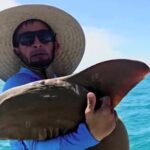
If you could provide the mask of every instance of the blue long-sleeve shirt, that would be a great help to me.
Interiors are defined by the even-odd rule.
[[[91,147],[99,143],[96,139],[94,139],[90,132],[88,130],[85,124],[83,123],[81,123],[78,128],[77,131],[67,134],[63,136],[60,136],[56,138],[48,140],[11,140],[10,143],[12,150],[83,150],[87,148]],[[42,79],[37,75],[28,69],[23,67],[22,67],[19,72],[7,80],[6,83],[3,88],[3,92],[11,88],[22,85]]]

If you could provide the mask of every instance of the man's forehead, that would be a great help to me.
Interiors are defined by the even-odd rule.
[[[18,33],[20,33],[28,31],[35,31],[43,29],[48,29],[48,27],[43,23],[39,21],[33,21],[31,22],[27,22],[22,24],[18,31]]]

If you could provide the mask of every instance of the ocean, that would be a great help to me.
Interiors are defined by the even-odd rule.
[[[146,78],[130,91],[124,98],[121,102],[116,108],[118,115],[121,118],[125,125],[127,129],[129,137],[130,145],[130,150],[150,150],[150,73]],[[8,139],[7,141],[0,140],[0,150],[10,150],[9,143]],[[4,83],[0,82],[0,88],[2,88],[3,84]],[[118,141],[119,143],[119,138]]]

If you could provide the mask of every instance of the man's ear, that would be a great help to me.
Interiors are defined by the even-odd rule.
[[[17,54],[15,55],[19,57],[20,56],[19,49],[17,48],[12,49],[14,50],[14,53]]]

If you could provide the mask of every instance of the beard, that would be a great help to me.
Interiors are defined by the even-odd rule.
[[[34,68],[37,69],[44,69],[48,68],[51,63],[53,62],[54,58],[54,50],[52,53],[52,56],[48,57],[47,59],[35,61],[31,61],[33,60],[31,58],[30,60],[25,57],[22,55],[20,55],[20,58],[23,63],[27,66],[34,69]]]
[[[26,62],[27,65],[32,67],[33,68],[40,68],[38,69],[47,68],[53,61],[54,60],[50,58],[46,60],[42,60],[35,62],[30,61],[32,62]]]

